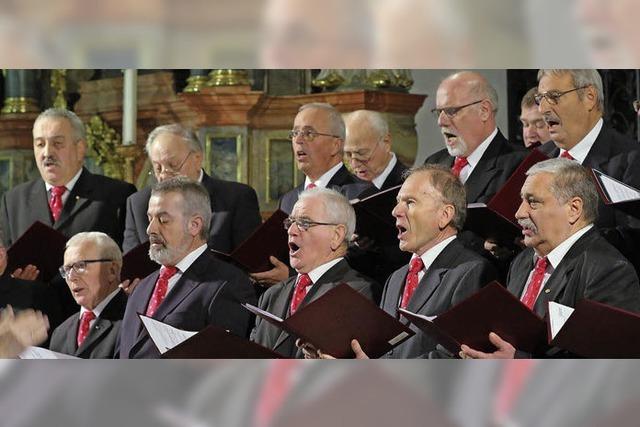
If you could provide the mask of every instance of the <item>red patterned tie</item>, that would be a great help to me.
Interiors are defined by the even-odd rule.
[[[308,184],[305,188],[305,190],[309,190],[317,187],[317,185],[312,182]]]
[[[454,164],[451,170],[454,175],[459,178],[462,170],[467,164],[468,166],[468,162],[466,157],[456,157],[454,161]]]
[[[529,309],[533,311],[534,306],[541,288],[548,262],[547,258],[545,257],[543,258],[538,258],[538,259],[534,268],[532,276],[525,293],[521,300]]]
[[[146,313],[146,315],[150,317],[154,315],[157,309],[164,299],[167,293],[168,287],[168,282],[172,276],[176,274],[177,268],[173,266],[162,266],[160,270],[160,274],[155,286],[151,299],[150,299]]]
[[[274,418],[285,402],[292,388],[295,369],[300,365],[298,360],[284,359],[278,359],[269,362],[269,368],[267,373],[257,402],[254,421],[254,427],[268,427],[273,424]]]
[[[77,346],[78,348],[82,345],[89,333],[90,322],[96,318],[95,314],[91,311],[85,311],[81,316],[78,330],[77,339]]]
[[[496,425],[510,425],[505,421],[508,421],[508,417],[512,410],[518,398],[522,396],[522,393],[531,377],[535,366],[536,360],[532,359],[514,359],[505,361],[502,370],[502,377],[497,387],[493,404],[493,415]]]
[[[419,257],[414,257],[411,261],[405,284],[403,295],[400,307],[405,308],[407,307],[411,298],[419,283],[418,276],[419,272],[424,268],[423,260]]]
[[[296,284],[293,297],[290,306],[290,315],[294,314],[307,294],[307,287],[312,284],[312,282],[308,274],[305,273],[300,275]]]
[[[567,151],[563,151],[561,155],[560,154],[560,158],[563,158],[571,160],[575,160],[575,158]]]
[[[62,196],[66,190],[66,186],[55,186],[51,188],[51,196],[49,200],[49,205],[50,209],[54,222],[58,220],[60,216],[63,207]]]

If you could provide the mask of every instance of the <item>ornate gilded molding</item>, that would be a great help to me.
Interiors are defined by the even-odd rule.
[[[67,109],[67,102],[65,97],[65,93],[67,89],[66,73],[66,69],[53,69],[51,73],[50,84],[51,88],[55,90],[56,94],[52,105],[56,108]]]
[[[4,105],[1,112],[5,114],[18,114],[38,112],[40,111],[38,107],[36,99],[25,97],[7,97],[4,101]]]
[[[224,86],[239,86],[250,85],[250,83],[247,70],[239,69],[214,69],[209,74],[209,79],[207,86],[211,87]]]
[[[100,116],[96,115],[91,118],[86,126],[87,137],[87,141],[89,152],[88,156],[95,160],[96,164],[101,167],[105,175],[113,178],[122,180],[125,179],[127,160],[120,150],[122,146],[121,137],[116,131],[105,123]]]
[[[206,87],[209,81],[209,77],[204,75],[194,75],[187,78],[187,85],[183,91],[183,92],[188,93],[195,93],[199,92],[202,88]]]

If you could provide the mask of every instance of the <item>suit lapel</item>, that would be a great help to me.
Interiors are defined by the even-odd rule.
[[[611,148],[607,142],[608,138],[604,135],[609,131],[603,126],[596,139],[593,145],[589,151],[583,163],[584,166],[595,168],[609,172],[607,167],[606,167],[609,161],[614,155],[610,152]]]
[[[157,270],[148,277],[146,286],[140,289],[141,294],[140,298],[130,299],[131,304],[137,302],[137,306],[134,309],[136,321],[138,322],[137,336],[134,342],[134,346],[143,338],[148,336],[143,332],[144,328],[142,323],[137,315],[138,313],[145,314],[147,307],[152,295],[156,283],[159,276],[159,270]]]
[[[510,274],[509,281],[507,285],[509,290],[516,298],[520,299],[524,290],[529,275],[534,267],[534,257],[532,249],[526,249],[523,253],[522,257],[524,257],[524,262],[515,265],[514,269]]]
[[[112,323],[110,320],[100,317],[95,320],[94,324],[85,340],[82,344],[77,350],[75,355],[79,357],[94,343],[102,338],[112,327]]]
[[[398,318],[398,306],[405,284],[409,266],[406,265],[396,274],[397,280],[390,280],[386,292],[386,296],[382,307],[384,311]]]
[[[54,225],[54,229],[60,229],[68,222],[82,209],[91,202],[90,195],[93,190],[89,183],[90,179],[91,179],[89,171],[83,168],[81,175],[70,193],[64,205],[60,216]]]
[[[298,276],[294,276],[283,286],[281,298],[278,299],[277,306],[275,307],[272,313],[284,319],[287,317],[288,312],[290,303],[295,286],[295,284]],[[289,336],[288,332],[278,328],[278,335],[275,342],[274,350],[278,348]]]
[[[53,226],[53,222],[48,203],[48,197],[44,181],[41,180],[35,184],[29,197],[29,205],[32,209],[34,221],[39,221],[51,227]]]
[[[64,340],[63,348],[61,350],[62,353],[78,356],[77,341],[77,336],[79,324],[79,313],[74,314],[75,319],[68,330]]]
[[[496,174],[497,172],[497,159],[500,155],[502,149],[501,145],[506,143],[499,130],[498,133],[491,142],[468,178],[465,184],[467,192],[467,200],[469,203],[477,201]]]

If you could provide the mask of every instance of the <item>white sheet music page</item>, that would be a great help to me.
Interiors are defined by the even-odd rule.
[[[29,346],[17,357],[23,359],[80,359],[74,356],[52,351],[41,347]]]
[[[189,331],[185,331],[146,316],[140,314],[140,318],[155,345],[156,345],[162,354],[197,334],[197,332]]]
[[[600,174],[599,176],[602,183],[604,187],[612,202],[615,203],[631,200],[640,199],[640,191],[639,191],[604,174]]]
[[[549,316],[552,339],[554,338],[574,311],[574,308],[570,307],[554,302],[549,302],[549,308],[548,312]]]

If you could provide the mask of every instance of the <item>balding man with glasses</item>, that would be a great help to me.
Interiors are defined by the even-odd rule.
[[[64,264],[60,269],[61,276],[65,279],[73,297],[80,307],[80,312],[72,315],[53,331],[50,347],[51,350],[83,358],[114,358],[116,343],[126,306],[127,297],[123,290],[119,289],[122,254],[117,244],[106,234],[98,232],[84,232],[75,235],[67,242],[64,257]]]
[[[230,253],[260,225],[261,221],[257,197],[254,189],[245,184],[217,179],[206,174],[202,168],[204,157],[201,143],[192,131],[178,124],[158,126],[149,134],[145,148],[153,168],[152,172],[158,182],[180,175],[201,183],[209,194],[213,215],[208,243],[211,248],[223,252]],[[151,187],[147,187],[130,196],[127,201],[127,210],[123,249],[126,252],[148,240],[146,229],[149,223],[147,216],[147,209],[151,193]]]
[[[287,318],[296,311],[343,283],[347,284],[367,297],[371,299],[373,281],[352,269],[345,258],[349,242],[354,232],[356,220],[354,210],[346,198],[335,190],[318,187],[304,191],[300,194],[291,214],[284,222],[288,237],[290,264],[296,271],[296,275],[267,289],[259,301],[259,307],[282,318]],[[295,338],[282,330],[267,322],[257,318],[255,327],[251,335],[252,340],[279,353],[288,358],[303,358],[303,352],[295,346]]]
[[[577,161],[584,166],[600,170],[611,177],[635,188],[640,188],[640,144],[632,138],[619,133],[604,123],[604,95],[602,79],[596,69],[541,69],[538,73],[538,91],[535,97],[536,102],[549,128],[551,140],[539,149],[551,157],[562,157]],[[636,271],[640,271],[640,221],[606,206],[600,202],[596,224],[604,236],[634,264]]]

